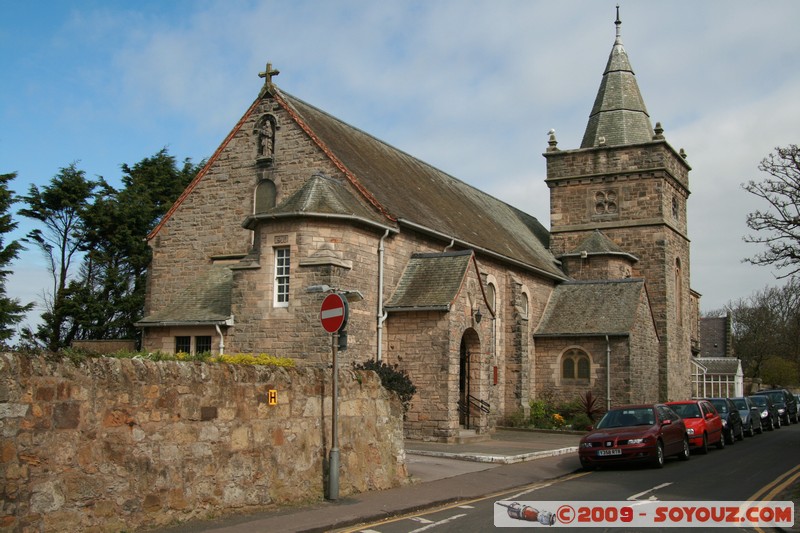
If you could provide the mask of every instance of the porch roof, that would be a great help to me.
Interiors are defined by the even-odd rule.
[[[473,253],[470,249],[464,251],[437,253],[419,253],[413,254],[402,276],[394,293],[385,306],[386,312],[415,311],[431,310],[448,312],[461,287]]]
[[[231,304],[232,270],[225,266],[215,265],[196,278],[191,278],[191,284],[179,293],[172,303],[158,312],[144,317],[134,325],[140,327],[149,327],[191,325],[232,325]]]

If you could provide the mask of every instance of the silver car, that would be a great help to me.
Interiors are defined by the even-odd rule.
[[[761,422],[761,413],[758,407],[754,405],[748,397],[732,397],[731,400],[740,414],[742,420],[743,428],[745,435],[753,437],[756,433],[760,434],[764,432]]]

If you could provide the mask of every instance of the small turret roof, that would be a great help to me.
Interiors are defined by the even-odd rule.
[[[654,134],[652,125],[621,38],[621,23],[617,6],[616,36],[590,116],[580,148],[589,148],[603,146],[614,146],[652,142]]]
[[[633,262],[638,262],[638,258],[630,253],[626,252],[598,229],[596,229],[588,236],[572,251],[561,256],[560,258],[581,256],[585,253],[588,256],[597,256],[606,255],[623,256],[629,259]]]

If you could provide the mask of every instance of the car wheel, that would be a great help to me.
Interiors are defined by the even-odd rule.
[[[733,428],[731,427],[728,432],[724,432],[724,437],[726,441],[725,444],[730,445],[731,445],[735,444],[735,440]]]
[[[717,449],[724,449],[726,444],[725,434],[721,431],[720,433],[720,437],[717,443],[716,444]]]
[[[751,419],[748,427],[747,436],[752,437],[755,435],[754,423]]]
[[[679,456],[678,456],[680,460],[687,460],[690,458],[690,454],[689,443],[688,437],[684,437],[683,444],[683,450]]]
[[[740,425],[739,428],[739,433],[737,437],[736,436],[736,440],[744,440],[744,429],[743,425]]]
[[[760,422],[758,429],[756,430],[758,434],[763,434],[764,429],[763,427],[763,423]]]
[[[780,429],[782,425],[780,416],[776,419],[775,428],[776,429]]]
[[[581,458],[580,461],[582,466],[584,470],[589,471],[593,470],[593,466],[587,461],[583,458]]]
[[[664,449],[663,443],[659,440],[656,447],[656,456],[653,464],[654,468],[663,468],[665,462]]]
[[[789,414],[788,416],[788,412],[784,417],[782,424],[783,425],[789,426],[791,424]]]

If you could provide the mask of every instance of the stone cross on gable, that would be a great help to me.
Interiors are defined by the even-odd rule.
[[[266,68],[264,72],[259,72],[258,76],[261,78],[265,78],[265,85],[270,88],[272,87],[272,77],[280,74],[279,70],[273,69],[272,64],[268,62],[266,65]]]

